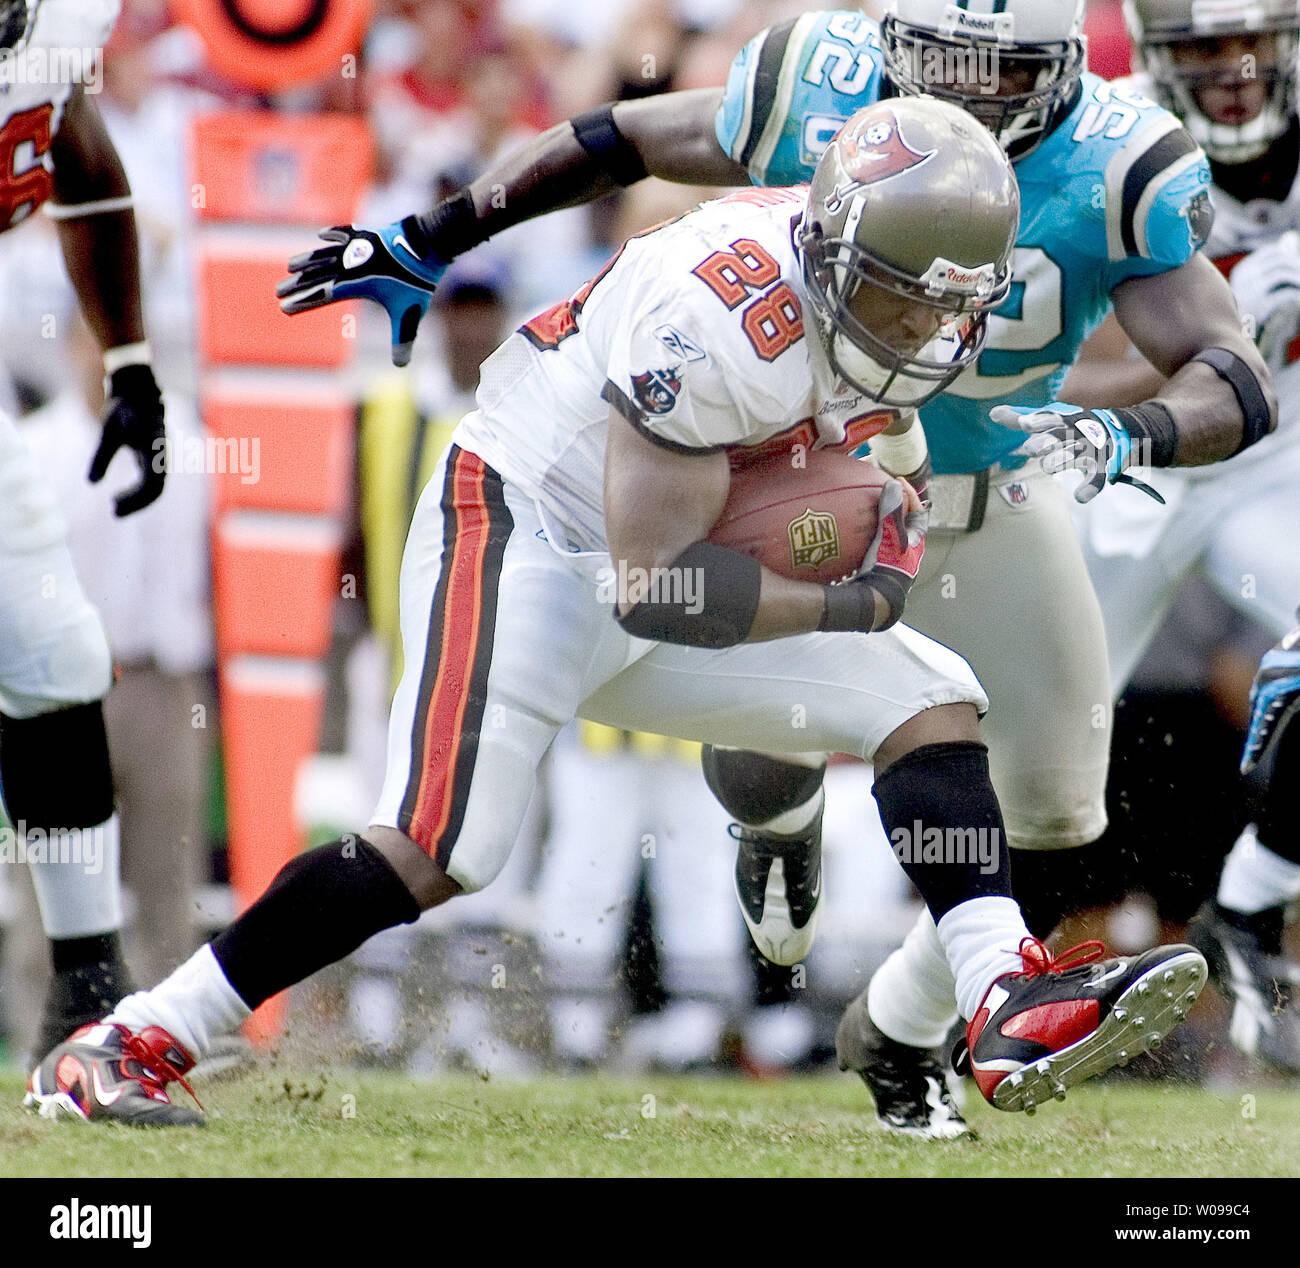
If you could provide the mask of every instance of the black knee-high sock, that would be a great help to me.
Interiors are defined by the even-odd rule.
[[[250,1008],[352,952],[371,936],[394,925],[413,922],[420,914],[419,905],[384,856],[364,839],[349,836],[304,853],[284,866],[264,894],[210,945],[231,986]]]
[[[989,774],[987,750],[981,743],[967,741],[921,746],[894,762],[875,782],[874,793],[890,843],[910,879],[916,885],[936,922],[951,909],[976,896],[1011,896],[1010,873],[1003,820]]]

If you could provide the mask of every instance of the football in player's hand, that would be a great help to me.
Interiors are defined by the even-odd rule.
[[[756,558],[762,565],[787,578],[827,584],[857,572],[877,531],[877,508],[882,488],[891,477],[873,462],[830,451],[798,450],[733,468],[729,498],[707,540]]]

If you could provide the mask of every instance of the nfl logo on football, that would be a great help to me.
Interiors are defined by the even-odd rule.
[[[840,543],[837,523],[833,514],[814,511],[810,508],[789,524],[788,530],[792,567],[797,568],[804,566],[815,567],[840,555]]]

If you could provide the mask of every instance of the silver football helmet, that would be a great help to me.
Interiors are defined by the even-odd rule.
[[[1062,112],[1073,104],[1079,80],[1086,66],[1086,45],[1082,34],[1085,0],[904,0],[890,0],[881,26],[888,78],[904,95],[929,94],[967,109],[987,125],[1014,159],[1023,158],[1043,140]]]
[[[918,408],[947,388],[980,355],[988,314],[1006,299],[1011,283],[1010,257],[1019,229],[1019,190],[1011,164],[990,132],[960,108],[929,97],[890,99],[853,114],[830,144],[815,169],[803,217],[794,230],[813,322],[831,366],[842,379],[884,406]]]
[[[1300,0],[1126,0],[1125,13],[1132,37],[1162,105],[1178,115],[1193,138],[1217,161],[1235,165],[1258,157],[1290,127],[1296,108],[1297,58],[1300,41]],[[1178,46],[1213,49],[1215,41],[1234,36],[1270,35],[1275,36],[1275,54],[1271,65],[1237,62],[1198,71],[1176,57]],[[1260,113],[1238,124],[1214,122],[1203,109],[1197,93],[1216,85],[1239,86],[1244,79],[1258,80],[1268,91]]]

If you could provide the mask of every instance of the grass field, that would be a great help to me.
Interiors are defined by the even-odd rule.
[[[484,1082],[469,1076],[428,1081],[347,1070],[302,1073],[267,1067],[238,1079],[198,1089],[211,1115],[206,1130],[151,1132],[44,1122],[18,1109],[22,1083],[17,1073],[0,1074],[0,1152],[12,1174],[87,1177],[545,1176],[1002,1177],[1050,1176],[1253,1177],[1300,1175],[1300,1092],[1262,1088],[1214,1092],[1172,1086],[1094,1085],[1074,1091],[1066,1104],[1047,1106],[1032,1118],[967,1104],[978,1138],[936,1143],[900,1139],[877,1129],[861,1084],[848,1076],[807,1077],[765,1084],[726,1078],[551,1079],[526,1082]]]

